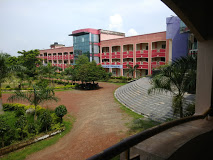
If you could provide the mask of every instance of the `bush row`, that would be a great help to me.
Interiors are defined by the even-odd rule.
[[[116,77],[117,76],[112,76],[111,79],[116,79],[127,80],[131,80],[133,78],[129,77],[122,76]]]
[[[71,84],[63,86],[55,87],[53,88],[55,89],[64,89],[75,88],[75,85],[69,85]],[[18,90],[18,88],[2,88],[2,90],[10,91],[11,90]],[[33,88],[24,88],[24,90],[33,90]]]
[[[58,106],[56,110],[54,111],[45,109],[40,106],[37,107],[36,112],[36,119],[34,119],[34,113],[28,114],[27,115],[26,110],[30,108],[34,108],[34,106],[32,105],[26,105],[15,103],[12,104],[6,103],[4,104],[3,104],[4,114],[0,115],[0,129],[1,135],[0,144],[0,148],[4,147],[19,141],[21,140],[28,139],[37,135],[44,132],[56,130],[60,130],[64,126],[62,122],[62,118],[67,112],[66,107],[62,105]]]
[[[30,108],[31,108],[35,109],[35,106],[33,105],[27,105],[16,103],[4,103],[3,106],[3,110],[6,111],[10,111],[25,110],[25,111]],[[36,111],[38,111],[42,109],[45,109],[40,106],[38,106],[36,107]]]

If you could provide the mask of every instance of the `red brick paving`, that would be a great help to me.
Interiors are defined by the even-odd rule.
[[[53,109],[59,105],[63,104],[67,107],[69,114],[70,114],[76,117],[76,121],[71,132],[66,135],[55,144],[43,150],[33,154],[27,157],[28,160],[56,160],[54,159],[67,160],[69,159],[74,160],[82,160],[102,151],[103,150],[118,142],[123,138],[127,136],[126,134],[129,129],[124,125],[132,119],[120,110],[120,105],[115,102],[113,95],[114,91],[118,86],[113,84],[105,83],[99,83],[102,88],[98,90],[88,91],[72,90],[74,91],[64,91],[56,92],[56,96],[57,96],[61,99],[58,103],[52,102],[45,106]],[[8,96],[8,94],[3,94],[3,102]]]

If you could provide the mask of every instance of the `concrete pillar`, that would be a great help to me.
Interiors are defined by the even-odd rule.
[[[148,75],[151,75],[151,67],[152,53],[152,42],[149,42],[148,45]]]
[[[121,56],[120,55],[121,65],[123,65],[123,45],[121,45],[120,48],[120,54]],[[123,69],[120,70],[121,76],[123,76]]]
[[[211,97],[212,79],[213,61],[213,39],[209,40],[208,40],[201,42],[198,43],[198,58],[197,73],[197,77],[196,96],[196,106],[195,110],[196,114],[201,114],[207,110],[210,106],[211,102]]]

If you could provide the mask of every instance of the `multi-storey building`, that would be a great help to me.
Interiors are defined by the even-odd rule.
[[[66,68],[68,64],[71,65],[72,65],[74,60],[73,47],[66,47],[63,45],[56,42],[55,43],[50,45],[50,49],[40,50],[40,53],[39,57],[43,59],[43,64],[51,63],[53,66],[57,66],[62,68],[62,69]]]
[[[112,72],[113,76],[127,76],[127,72],[130,76],[139,77],[152,74],[152,69],[161,65],[163,65],[182,56],[186,55],[191,52],[197,50],[191,48],[196,48],[196,44],[193,35],[188,32],[187,28],[183,22],[177,17],[168,17],[166,20],[167,26],[167,30],[163,32],[152,33],[148,34],[126,37],[124,33],[105,30],[99,29],[93,29],[89,28],[77,30],[73,31],[69,36],[73,36],[73,47],[65,47],[64,45],[56,43],[50,45],[51,49],[40,50],[40,56],[43,60],[43,64],[50,63],[63,69],[69,65],[73,65],[78,56],[83,54],[87,55],[90,61],[94,60],[109,72]],[[133,75],[129,74],[127,64],[133,67],[136,65],[139,65]]]
[[[107,71],[112,72],[113,76],[126,76],[128,68],[127,65],[128,64],[134,67],[137,63],[139,66],[136,71],[134,77],[143,76],[147,75],[152,73],[152,69],[157,66],[163,65],[168,61],[169,57],[169,40],[166,39],[166,32],[157,32],[159,33],[154,33],[142,35],[121,38],[101,41],[100,54],[100,63]]]

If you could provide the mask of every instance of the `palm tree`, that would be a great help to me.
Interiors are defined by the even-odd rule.
[[[140,66],[137,64],[133,67],[130,65],[128,64],[126,65],[128,69],[127,72],[127,76],[129,73],[133,73],[132,74],[134,77],[134,73],[138,70],[136,69]]]
[[[6,78],[9,78],[10,77],[12,72],[15,71],[24,71],[25,69],[25,67],[18,65],[9,66],[7,62],[7,57],[8,59],[9,55],[4,53],[0,53],[0,113],[2,110],[2,95],[1,86],[4,81],[5,83]]]
[[[51,63],[49,63],[45,66],[43,65],[39,66],[38,71],[39,69],[39,74],[43,75],[47,75],[47,76],[50,80],[52,74],[53,76],[55,74],[57,70],[59,70],[60,67],[54,66],[53,67]]]
[[[183,112],[184,94],[187,92],[195,90],[196,86],[196,71],[197,57],[188,56],[186,57],[182,57],[179,59],[173,62],[174,63],[168,66],[169,67],[160,68],[160,69],[159,73],[152,78],[151,83],[153,86],[148,90],[148,94],[149,94],[156,91],[157,92],[171,92],[173,95],[172,105],[174,109],[174,114],[178,113],[179,112],[180,117],[183,117]]]
[[[35,106],[35,110],[34,119],[35,121],[36,115],[36,107],[40,104],[47,101],[51,101],[53,100],[57,102],[59,99],[56,97],[53,89],[48,87],[47,88],[41,87],[43,86],[38,86],[34,85],[33,87],[33,91],[24,92],[18,91],[14,92],[14,94],[9,97],[8,100],[12,102],[18,100],[22,101],[26,101],[30,103],[30,104]]]

